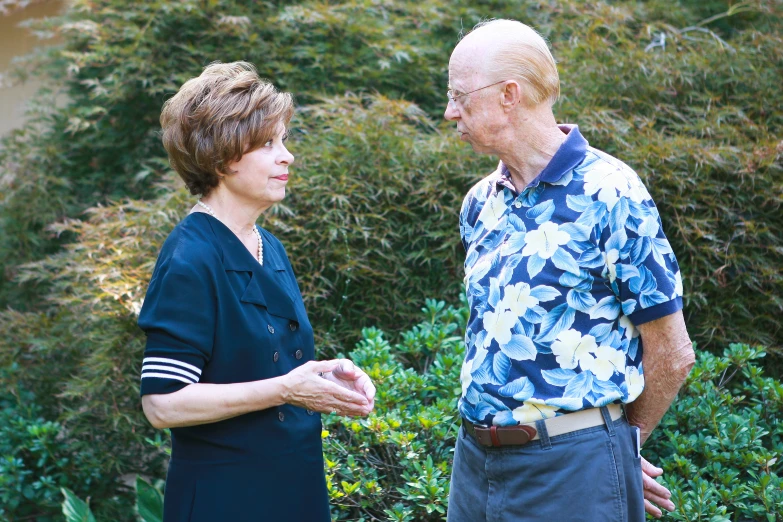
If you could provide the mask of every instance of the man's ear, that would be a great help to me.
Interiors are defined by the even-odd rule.
[[[501,92],[501,101],[504,111],[509,111],[519,104],[523,102],[523,92],[520,84],[515,80],[509,80],[503,84]]]

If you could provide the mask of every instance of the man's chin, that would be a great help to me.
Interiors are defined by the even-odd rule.
[[[475,142],[468,141],[473,151],[480,154],[484,154],[488,152],[487,151],[483,149],[479,144],[478,146]]]
[[[487,151],[483,150],[481,146],[476,144],[475,142],[471,140],[469,134],[463,132],[460,136],[460,141],[466,142],[470,145],[474,152],[482,154],[487,153]]]

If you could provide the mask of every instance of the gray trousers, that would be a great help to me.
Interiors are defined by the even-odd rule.
[[[645,521],[642,482],[641,459],[637,456],[635,428],[630,427],[624,417],[612,422],[606,408],[602,408],[606,424],[549,438],[542,422],[536,423],[540,439],[524,445],[494,448],[481,446],[461,427],[455,451],[448,510],[448,522],[639,522]]]

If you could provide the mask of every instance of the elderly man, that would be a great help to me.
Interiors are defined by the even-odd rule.
[[[682,282],[676,259],[661,227],[658,211],[637,174],[622,162],[589,146],[576,125],[557,125],[551,108],[559,95],[559,76],[545,41],[532,29],[517,21],[497,20],[481,24],[457,44],[449,63],[449,101],[444,118],[455,122],[461,138],[477,152],[499,157],[499,168],[474,186],[464,200],[460,218],[461,236],[466,249],[465,280],[470,309],[459,408],[464,421],[455,451],[448,516],[449,522],[510,521],[643,521],[645,509],[656,517],[662,514],[653,503],[673,510],[668,491],[652,479],[663,472],[643,460],[638,451],[673,401],[695,360],[682,315]]]

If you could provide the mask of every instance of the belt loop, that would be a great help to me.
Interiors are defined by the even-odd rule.
[[[499,447],[502,445],[497,434],[497,426],[491,426],[490,429],[490,438],[492,443],[492,447]]]
[[[536,428],[541,443],[542,449],[546,450],[550,450],[552,447],[551,443],[546,426],[545,420],[541,419],[543,420],[536,421]]]
[[[605,406],[600,408],[603,418],[608,430],[610,436],[615,436],[615,432],[614,425],[607,407]]]

